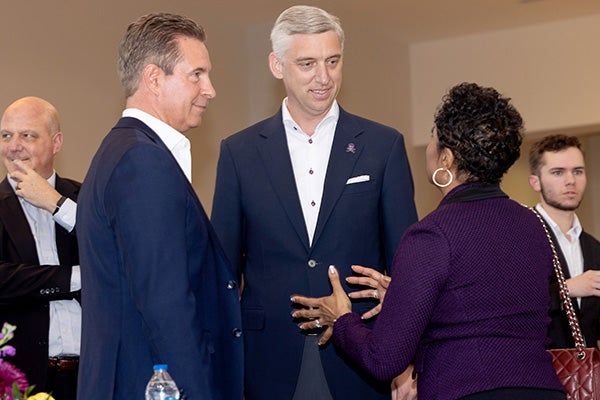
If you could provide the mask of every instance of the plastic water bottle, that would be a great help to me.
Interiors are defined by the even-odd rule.
[[[180,400],[180,393],[174,381],[167,371],[169,367],[165,364],[158,364],[153,366],[154,373],[148,382],[145,392],[145,400]]]

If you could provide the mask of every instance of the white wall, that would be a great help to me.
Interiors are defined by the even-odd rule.
[[[449,87],[464,81],[474,82],[487,86],[493,86],[506,95],[511,97],[524,118],[528,132],[535,132],[600,126],[600,74],[598,70],[600,63],[600,14],[590,16],[516,29],[448,39],[412,45],[410,49],[411,77],[411,91],[414,145],[427,144],[432,123],[432,113]]]
[[[466,81],[494,87],[511,99],[524,118],[528,141],[524,143],[520,160],[512,167],[503,181],[502,188],[515,200],[531,205],[538,201],[537,196],[530,188],[527,181],[528,174],[527,153],[531,141],[550,133],[574,134],[583,136],[587,157],[588,187],[584,201],[578,212],[585,229],[600,238],[600,175],[594,172],[600,170],[600,160],[592,155],[600,153],[600,137],[596,136],[600,130],[600,43],[600,14],[585,17],[514,29],[415,44],[410,47],[410,67],[412,128],[410,132],[413,144],[420,149],[428,143],[433,122],[433,114],[443,95],[453,85]],[[434,208],[440,198],[430,195],[419,206],[420,216]],[[425,193],[429,188],[417,187],[418,191]],[[420,179],[416,170],[415,178]]]

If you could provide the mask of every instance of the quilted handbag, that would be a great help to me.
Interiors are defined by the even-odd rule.
[[[584,342],[577,317],[575,313],[553,241],[547,227],[542,218],[536,210],[532,209],[541,221],[551,246],[553,254],[553,267],[558,280],[560,297],[566,313],[575,344],[575,348],[557,349],[547,350],[552,354],[553,364],[560,381],[565,388],[568,400],[600,400],[600,351],[596,348],[585,348]]]

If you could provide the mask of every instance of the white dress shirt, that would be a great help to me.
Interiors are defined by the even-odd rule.
[[[285,98],[282,107],[282,116],[297,189],[309,238],[309,244],[312,244],[320,209],[329,158],[339,115],[339,104],[335,101],[329,111],[316,127],[314,134],[310,136],[304,132],[291,116],[287,108],[287,98]]]
[[[192,172],[191,165],[191,145],[189,139],[184,135],[175,129],[159,119],[141,110],[133,108],[128,108],[123,111],[122,116],[135,118],[141,121],[150,127],[159,137],[173,155],[190,183],[191,177]]]
[[[70,232],[75,227],[76,210],[77,204],[70,199],[66,200],[55,215],[43,209],[34,206],[22,198],[18,197],[32,232],[35,242],[40,265],[59,265],[59,260],[55,237],[55,222]],[[77,300],[68,300],[50,301],[50,317],[49,340],[48,346],[49,356],[55,356],[63,354],[80,355],[81,317],[81,306]],[[80,266],[73,266],[71,280],[70,291],[81,290]],[[56,172],[47,180],[54,188],[56,179]],[[14,190],[16,184],[13,180],[8,179]]]
[[[544,217],[558,241],[558,243],[566,261],[568,270],[571,277],[575,277],[582,274],[584,271],[584,263],[583,256],[579,239],[582,229],[578,216],[574,215],[573,225],[572,226],[567,233],[569,237],[565,235],[557,224],[547,213],[540,204],[536,205],[536,210]],[[582,298],[577,298],[578,303],[580,304]]]

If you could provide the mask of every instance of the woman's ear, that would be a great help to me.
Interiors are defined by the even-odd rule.
[[[440,158],[443,166],[444,167],[448,169],[454,164],[454,156],[452,152],[449,148],[445,147],[442,150]]]

